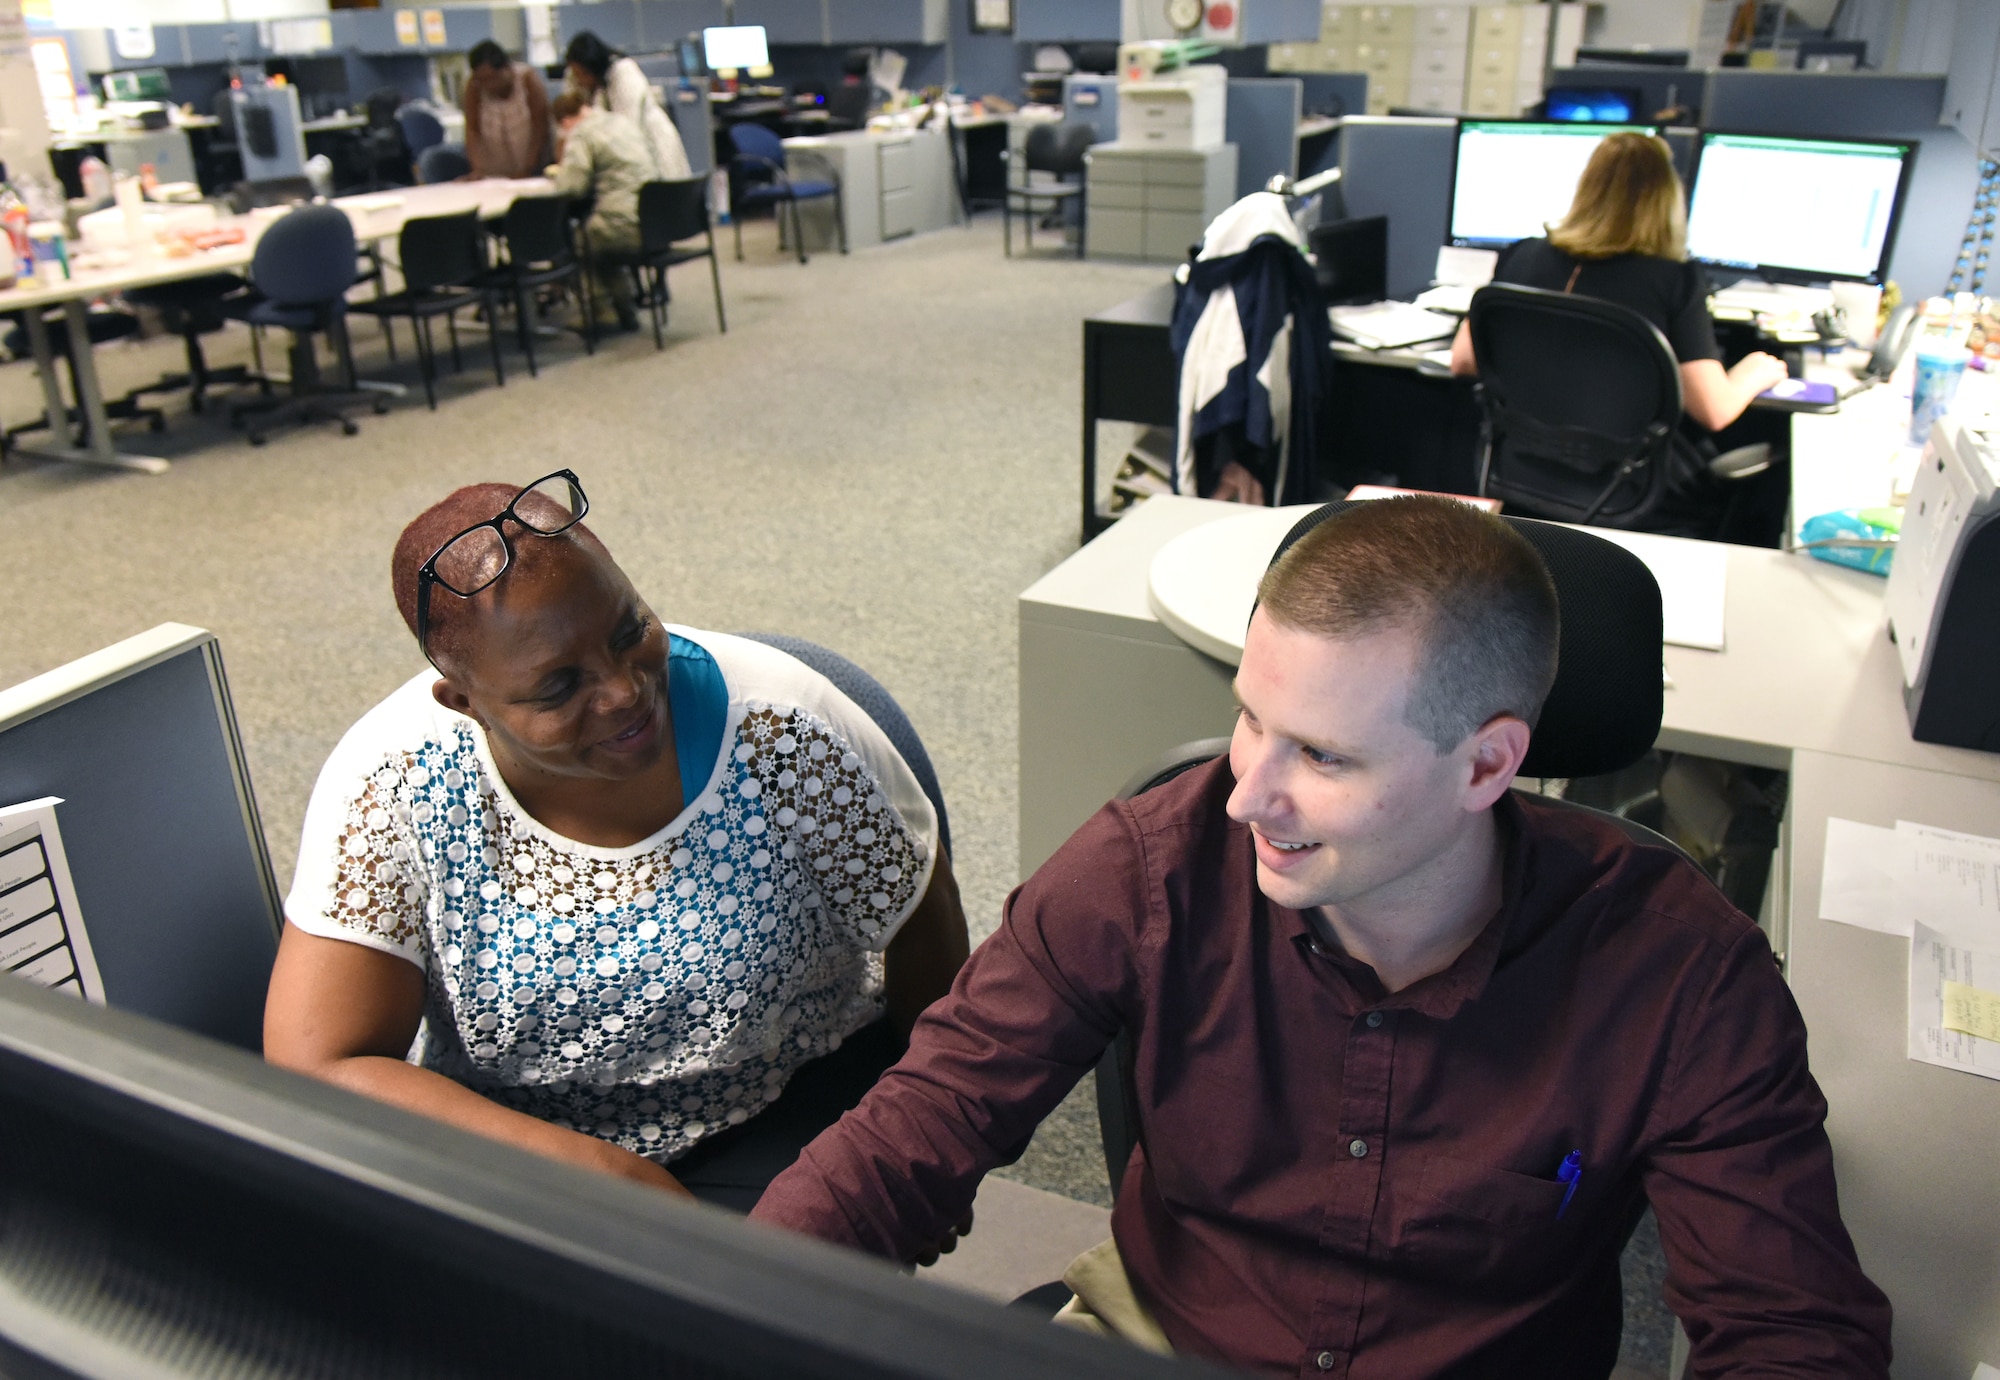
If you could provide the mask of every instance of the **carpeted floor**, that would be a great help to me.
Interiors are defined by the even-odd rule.
[[[782,631],[820,641],[868,667],[901,701],[933,754],[952,815],[957,868],[975,940],[992,930],[1016,872],[1016,594],[1075,547],[1080,319],[1163,280],[1161,267],[1079,263],[1062,253],[1003,259],[997,218],[846,257],[781,258],[768,222],[746,227],[746,263],[722,260],[730,333],[718,334],[704,266],[680,268],[666,350],[644,333],[615,339],[589,359],[573,340],[547,342],[538,380],[508,343],[508,386],[494,388],[481,333],[466,331],[466,372],[447,379],[438,411],[425,410],[405,332],[401,367],[390,367],[371,323],[354,327],[363,373],[414,385],[388,417],[357,411],[359,437],[318,426],[252,449],[215,416],[188,416],[178,396],[167,433],[130,432],[129,448],[172,458],[171,473],[157,478],[16,459],[0,469],[0,582],[9,593],[0,682],[7,685],[166,620],[197,624],[219,634],[280,885],[289,883],[307,792],[340,733],[422,663],[388,596],[388,555],[401,524],[456,485],[486,479],[521,482],[566,465],[583,477],[593,505],[590,521],[662,616],[703,628]],[[1088,1201],[1109,1202],[1087,1079],[1009,1176]],[[113,394],[181,367],[177,337],[100,350],[100,367]],[[0,420],[18,426],[41,408],[31,365],[0,368]],[[1649,1371],[1665,1371],[1658,1320],[1635,1321],[1627,1351]],[[212,363],[248,359],[246,333],[210,337]]]

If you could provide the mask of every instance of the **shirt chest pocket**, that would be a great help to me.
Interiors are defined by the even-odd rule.
[[[1542,1281],[1571,1244],[1571,1221],[1557,1219],[1566,1188],[1565,1184],[1434,1153],[1410,1169],[1396,1200],[1394,1228],[1397,1254],[1427,1274],[1450,1280],[1476,1281],[1509,1292],[1528,1289]]]

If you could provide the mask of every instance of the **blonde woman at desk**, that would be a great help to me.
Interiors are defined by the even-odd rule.
[[[1682,461],[1668,470],[1669,499],[1660,528],[1760,545],[1776,545],[1789,489],[1787,418],[1744,413],[1752,399],[1788,376],[1784,362],[1765,352],[1751,352],[1726,370],[1707,308],[1709,288],[1702,266],[1686,259],[1686,201],[1666,143],[1655,136],[1619,132],[1601,142],[1581,175],[1569,213],[1543,237],[1523,240],[1502,252],[1492,281],[1589,296],[1632,309],[1661,331],[1679,364],[1683,395],[1683,437],[1688,443],[1672,452]],[[1769,444],[1776,458],[1762,475],[1740,482],[1735,500],[1728,500],[1704,463],[1722,452],[1758,443]],[[1458,376],[1478,373],[1468,324],[1462,323],[1451,346],[1451,369]],[[1730,516],[1715,527],[1719,508]]]

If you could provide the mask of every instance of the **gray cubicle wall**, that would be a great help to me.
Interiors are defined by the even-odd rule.
[[[261,1048],[263,999],[278,936],[279,902],[230,702],[217,642],[202,629],[168,624],[0,694],[0,804],[15,805],[49,796],[62,798],[55,815],[108,1003],[256,1051]]]
[[[1764,72],[1732,69],[1710,72],[1704,124],[1714,130],[1828,137],[1908,138],[1918,141],[1919,147],[1888,271],[1907,297],[1931,296],[1943,290],[1955,261],[1978,186],[1978,160],[1972,145],[1956,130],[1939,124],[1945,81],[1944,77],[1865,73]]]
[[[1384,215],[1389,218],[1388,295],[1407,301],[1430,285],[1448,226],[1455,119],[1358,116],[1343,120],[1338,136],[1341,196],[1349,217]]]
[[[1274,176],[1298,177],[1298,129],[1302,105],[1302,84],[1293,77],[1230,79],[1227,84],[1224,138],[1238,147],[1236,196],[1242,197],[1259,190]]]

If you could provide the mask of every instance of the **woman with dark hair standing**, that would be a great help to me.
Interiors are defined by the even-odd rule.
[[[569,85],[593,104],[636,122],[643,130],[661,179],[682,180],[693,175],[683,142],[637,62],[605,44],[591,31],[582,31],[571,40],[565,55]]]

